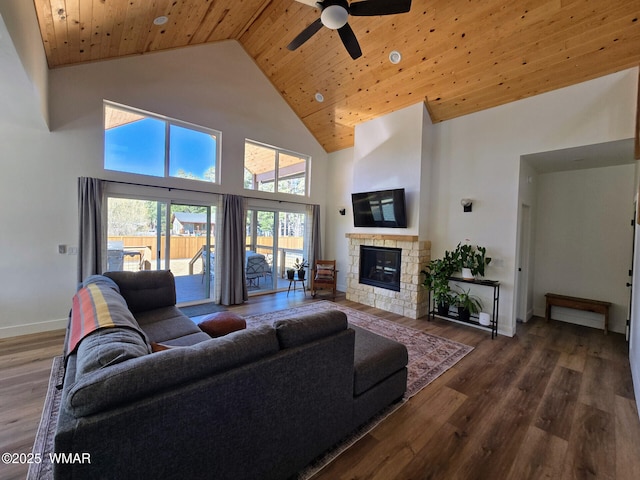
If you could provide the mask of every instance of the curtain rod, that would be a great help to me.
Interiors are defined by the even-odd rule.
[[[106,182],[126,185],[135,186],[154,188],[165,189],[169,191],[169,192],[173,190],[201,194],[224,195],[223,193],[208,192],[200,190],[182,188],[178,187],[171,187],[152,185],[140,183],[123,181],[111,180],[102,180]],[[299,202],[295,201],[279,200],[241,195],[244,198],[254,200],[263,200],[281,203],[287,203],[306,206],[315,205],[311,203]]]

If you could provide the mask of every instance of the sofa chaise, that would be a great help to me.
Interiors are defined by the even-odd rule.
[[[196,478],[227,479],[287,479],[383,409],[402,398],[407,385],[407,351],[404,345],[348,324],[345,313],[335,310],[276,321],[273,325],[253,326],[213,339],[176,308],[174,276],[168,271],[143,271],[139,272],[110,272],[86,279],[74,299],[65,345],[66,368],[62,389],[61,409],[55,433],[54,448],[57,453],[88,455],[91,463],[54,464],[54,477],[60,479],[173,479]],[[150,344],[159,343],[169,348],[154,352]]]

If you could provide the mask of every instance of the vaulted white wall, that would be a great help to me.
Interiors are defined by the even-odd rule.
[[[430,124],[425,105],[420,103],[376,119],[355,126],[353,155],[352,192],[361,192],[399,188],[405,188],[408,226],[401,234],[397,229],[382,228],[370,229],[359,227],[353,228],[353,232],[369,232],[393,234],[418,235],[427,223],[426,207],[423,187],[430,165],[428,145],[425,145],[425,127]],[[347,210],[351,212],[351,204]]]
[[[312,163],[311,203],[325,204],[327,178],[327,154],[237,42],[228,42],[58,69],[49,72],[51,132],[46,129],[32,92],[14,91],[12,95],[23,94],[25,99],[23,115],[29,117],[30,122],[16,122],[9,111],[0,109],[0,161],[3,173],[0,177],[0,200],[3,206],[0,215],[0,265],[3,281],[0,290],[0,337],[64,327],[76,281],[76,256],[57,254],[57,244],[77,245],[77,177],[82,176],[131,181],[131,177],[103,170],[103,99],[109,100],[222,131],[221,186],[196,185],[186,180],[172,186],[205,190],[212,193],[234,193],[258,197],[267,195],[243,190],[244,139],[248,138],[311,155]],[[139,176],[134,181],[157,186],[168,185],[166,180]],[[299,197],[282,194],[276,199],[300,201]]]

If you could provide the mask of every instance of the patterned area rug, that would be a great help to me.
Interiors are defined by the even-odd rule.
[[[407,390],[403,401],[391,406],[319,458],[297,475],[298,480],[305,480],[311,477],[366,434],[409,399],[455,364],[473,349],[472,347],[436,336],[389,321],[361,311],[327,301],[320,301],[294,308],[246,317],[247,328],[254,328],[263,324],[272,324],[275,320],[294,317],[328,309],[338,309],[346,313],[350,323],[403,343],[407,348],[409,357]],[[49,452],[53,452],[53,439],[60,406],[61,391],[55,387],[62,382],[63,368],[62,356],[54,359],[42,416],[34,444],[33,453],[42,455],[43,463],[31,464],[26,480],[49,480],[53,478],[52,466],[48,459]]]

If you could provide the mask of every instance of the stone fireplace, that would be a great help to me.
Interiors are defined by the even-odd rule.
[[[421,285],[423,280],[420,272],[430,260],[430,241],[420,241],[417,236],[403,235],[368,234],[346,234],[349,241],[349,268],[347,274],[347,286],[346,299],[412,318],[418,318],[428,315],[428,291]],[[374,282],[361,283],[361,252],[363,248],[367,252],[378,249],[379,255],[365,263],[366,277],[374,277]],[[386,284],[385,280],[391,280],[398,286],[392,289],[375,283],[377,278]],[[396,272],[396,265],[392,266],[393,258],[397,251],[400,261]],[[397,281],[393,277],[397,274]]]

